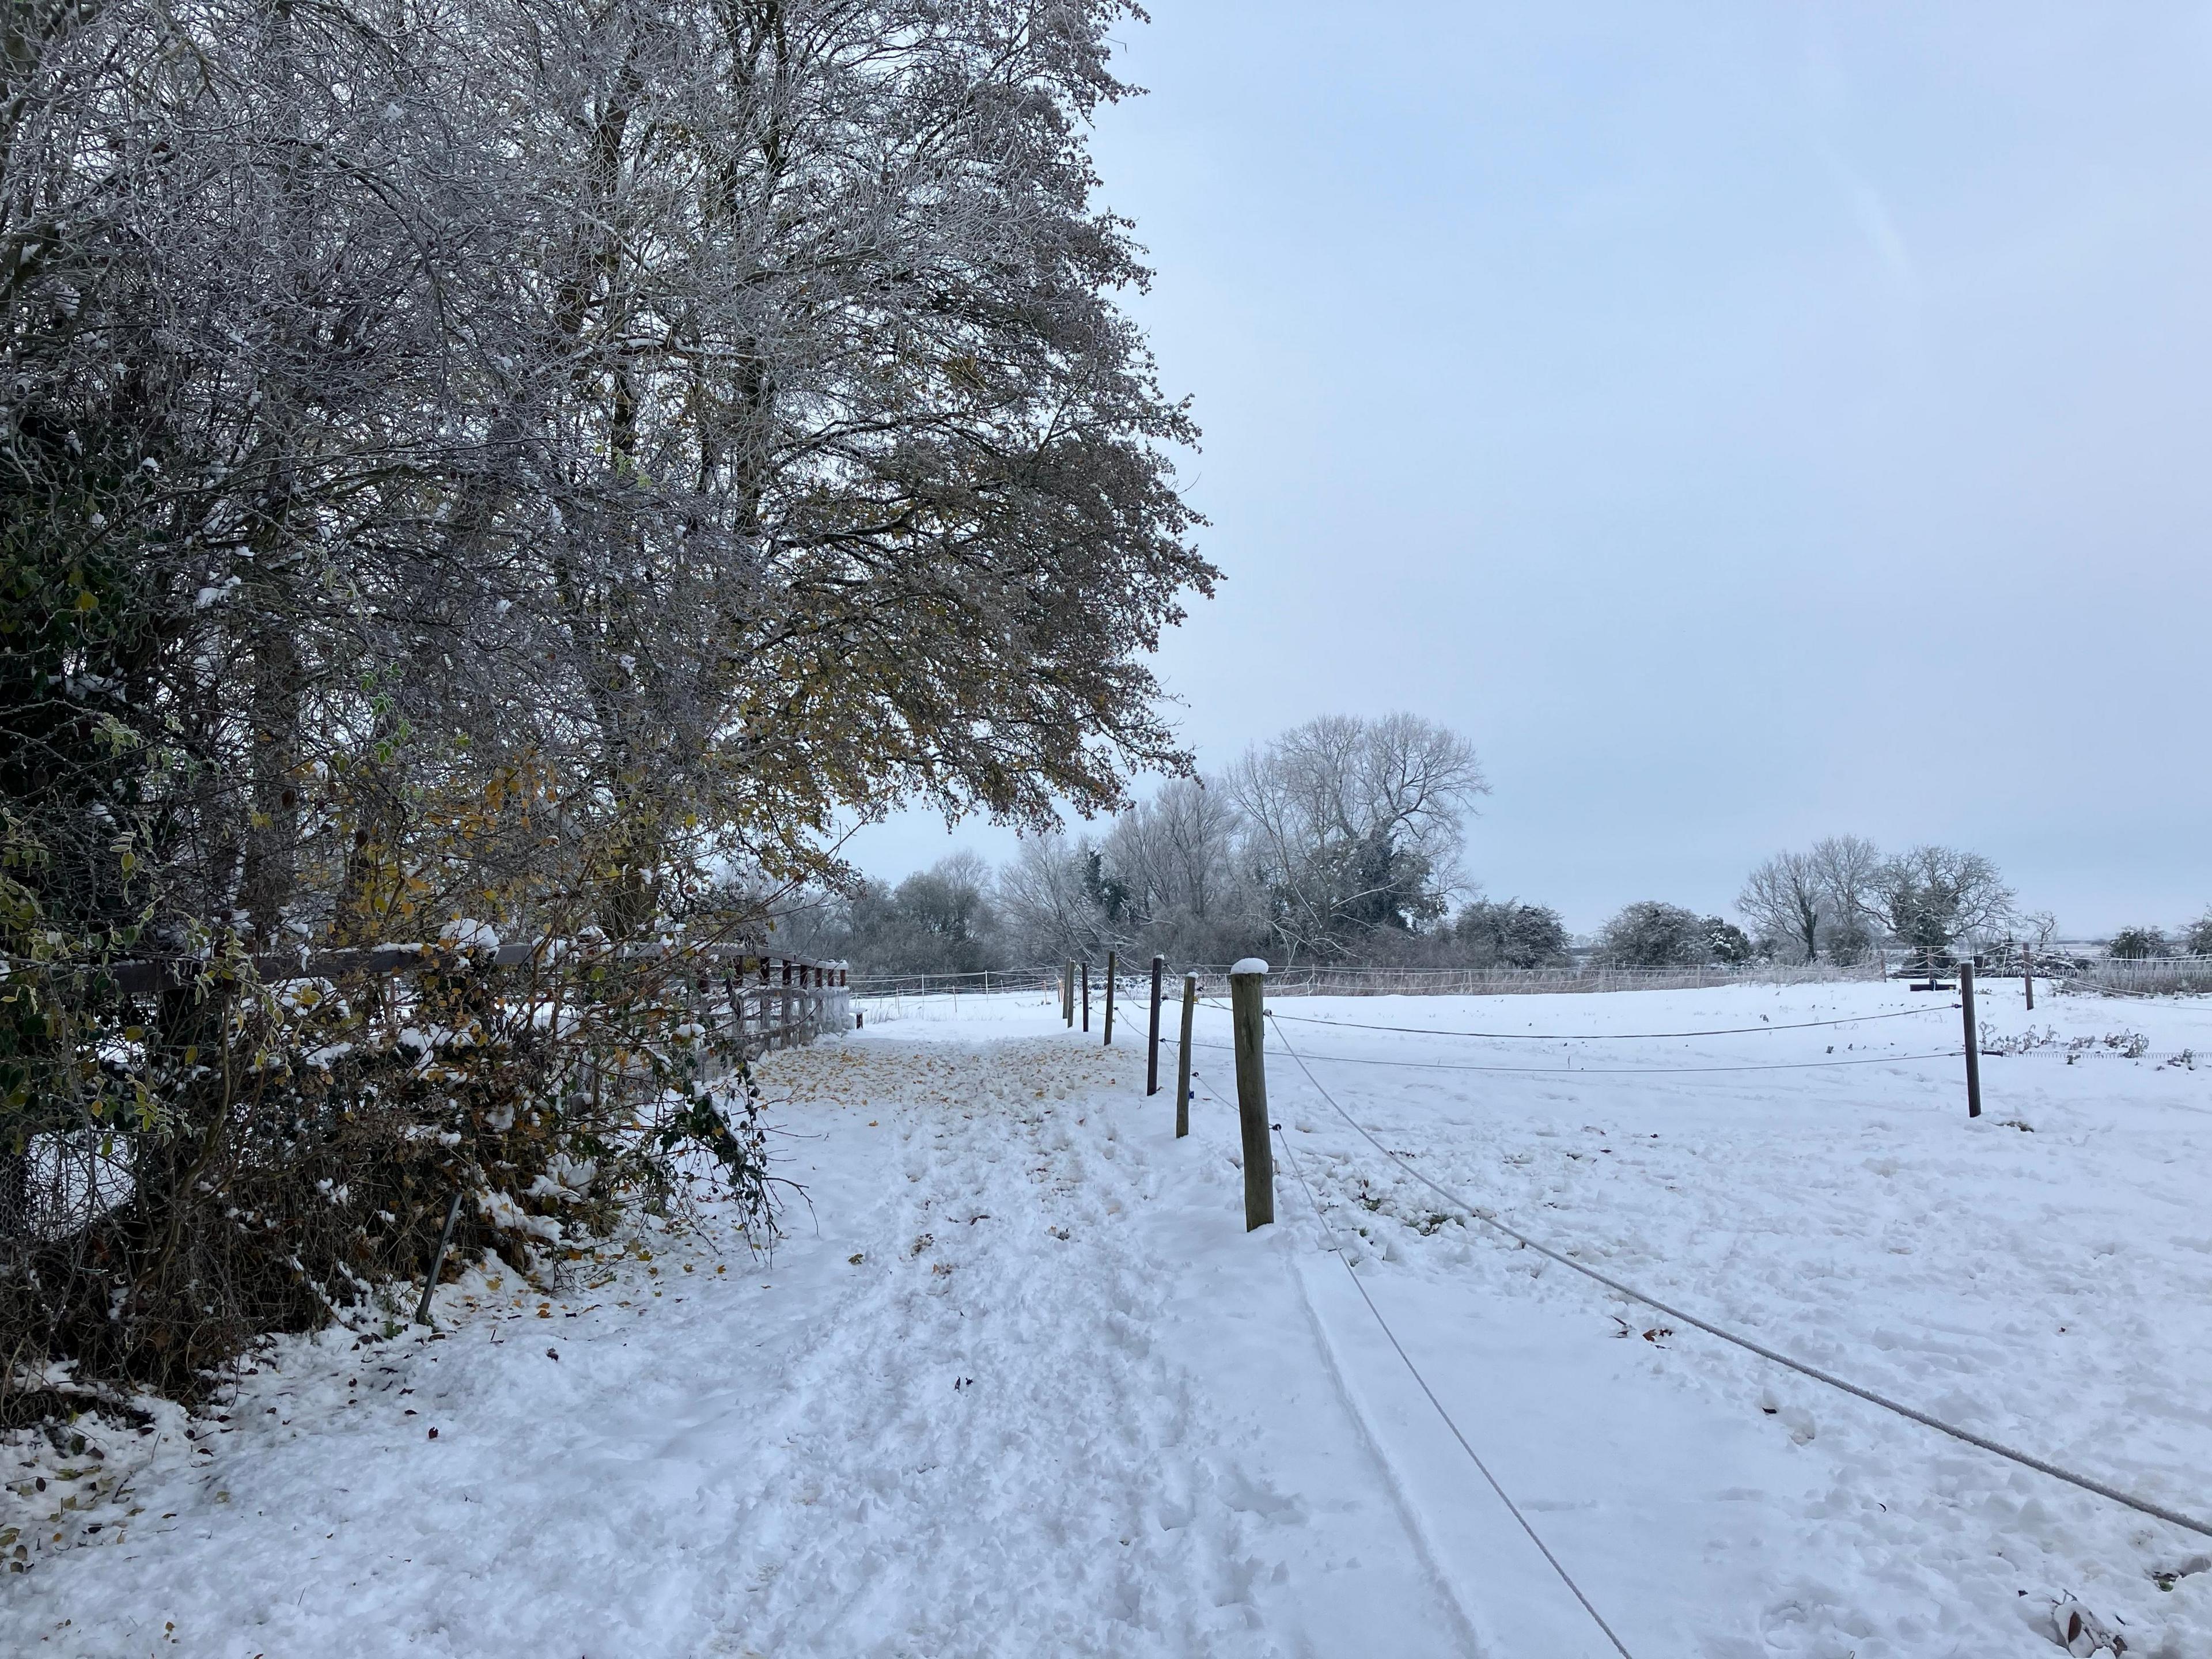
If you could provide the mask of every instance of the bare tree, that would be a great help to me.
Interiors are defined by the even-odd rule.
[[[1815,855],[1786,852],[1774,855],[1753,871],[1737,900],[1738,909],[1763,933],[1788,942],[1797,959],[1811,963],[1820,961],[1820,948],[1833,912],[1831,894]]]
[[[1814,844],[1810,856],[1829,911],[1829,953],[1838,962],[1854,962],[1875,942],[1884,927],[1881,893],[1881,872],[1885,860],[1877,845],[1865,837],[1846,835],[1823,838]]]
[[[1459,885],[1465,817],[1488,787],[1472,744],[1458,733],[1418,716],[1399,713],[1374,720],[1342,715],[1320,718],[1245,756],[1228,773],[1225,787],[1245,816],[1253,856],[1270,889],[1273,927],[1294,961],[1302,953],[1342,954],[1379,928],[1406,929],[1440,917]]]
[[[1024,840],[1016,857],[1000,871],[994,894],[1006,933],[1018,960],[1031,963],[1056,962],[1071,957],[1088,958],[1103,947],[1109,936],[1094,878],[1098,850],[1087,840],[1048,834]]]
[[[1259,948],[1266,938],[1265,904],[1240,853],[1243,817],[1224,788],[1193,778],[1171,780],[1151,799],[1118,818],[1101,848],[1104,870],[1127,897],[1130,945],[1184,962],[1232,960]]]

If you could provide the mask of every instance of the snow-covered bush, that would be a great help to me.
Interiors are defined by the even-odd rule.
[[[41,1008],[117,1037],[74,1080],[52,1066],[43,1075],[51,1124],[0,1167],[0,1338],[13,1364],[0,1382],[0,1415],[9,1415],[9,1389],[54,1359],[70,1361],[76,1376],[191,1395],[260,1335],[314,1328],[395,1283],[421,1285],[453,1194],[463,1194],[453,1267],[489,1252],[531,1273],[635,1203],[665,1204],[684,1158],[702,1150],[720,1164],[742,1224],[771,1227],[770,1180],[755,1091],[727,1021],[701,1016],[699,960],[682,951],[568,951],[553,961],[495,966],[482,933],[470,932],[471,950],[424,946],[419,965],[398,974],[362,970],[303,992],[300,980],[264,986],[237,959],[218,963],[186,993],[155,1000],[82,994],[83,984],[19,969],[6,981],[15,1008]]]
[[[1602,927],[1593,960],[1606,966],[1642,968],[1686,966],[1709,963],[1739,965],[1754,960],[1755,948],[1742,930],[1726,921],[1659,901],[1647,899],[1626,906]]]
[[[2160,929],[2152,925],[2124,927],[2114,934],[2107,951],[2112,957],[2125,960],[2140,960],[2165,956],[2169,951],[2168,942]]]

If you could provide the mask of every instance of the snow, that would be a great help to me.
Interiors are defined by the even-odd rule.
[[[1958,1012],[1896,985],[1845,984],[1532,998],[1278,999],[1268,1036],[1269,1097],[1282,1127],[1276,1227],[1243,1234],[1226,1012],[1201,1007],[1191,1138],[1174,1140],[1170,1094],[1144,1100],[1142,1038],[1109,1049],[1060,1024],[1055,995],[908,999],[857,1033],[769,1058],[786,1172],[807,1188],[771,1261],[745,1254],[714,1212],[581,1254],[542,1289],[495,1270],[439,1292],[440,1328],[362,1341],[343,1331],[274,1346],[213,1419],[106,1435],[104,1461],[14,1445],[51,1483],[0,1517],[34,1547],[0,1603],[0,1650],[75,1654],[1085,1655],[1611,1654],[1611,1648],[1476,1471],[1325,1243],[1294,1164],[1358,1258],[1358,1276],[1438,1400],[1631,1653],[1715,1656],[2048,1655],[2112,1637],[2164,1659],[2212,1653],[2212,1543],[1994,1458],[1656,1316],[1465,1221],[1350,1130],[1288,1057],[1287,1042],[1345,1109],[1431,1178],[1626,1282],[1952,1420],[2186,1511],[2212,1492],[2212,1221],[2201,1172],[2212,1149],[2212,1004],[2045,997],[2032,1026],[2056,1036],[1981,1062],[1988,1115],[1969,1123],[1957,1057]],[[1529,1042],[1357,1030],[1352,1024],[1577,1034],[1787,1024],[1820,1018],[1851,1024],[1703,1038]],[[1980,988],[1993,1038],[2028,1032],[2015,983]],[[1820,1070],[1659,1071],[1808,1061]],[[54,1492],[108,1485],[65,1511]]]
[[[1234,963],[1230,970],[1231,975],[1237,975],[1254,974],[1264,975],[1270,971],[1268,963],[1263,959],[1256,957],[1245,957]]]
[[[441,944],[461,951],[495,951],[501,947],[501,939],[496,931],[488,923],[471,918],[455,918],[441,927],[439,937]]]

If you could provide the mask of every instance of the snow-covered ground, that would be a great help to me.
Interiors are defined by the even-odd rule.
[[[1172,1139],[1170,1096],[1142,1097],[1141,1012],[1125,1009],[1115,1050],[1061,1028],[1049,996],[910,1001],[862,1033],[771,1059],[788,1173],[808,1187],[770,1263],[732,1246],[711,1212],[696,1231],[645,1230],[543,1289],[482,1276],[441,1292],[442,1334],[283,1344],[245,1378],[222,1416],[32,1459],[1,1497],[30,1567],[0,1587],[0,1651],[71,1653],[866,1656],[1607,1654],[1614,1651],[1450,1436],[1442,1407],[1632,1655],[2031,1656],[2057,1652],[2053,1608],[2166,1659],[2212,1655],[2212,1545],[1684,1330],[1463,1219],[1348,1128],[1284,1051],[1410,1164],[1519,1227],[1660,1297],[1972,1429],[2187,1512],[2212,1507],[2212,1003],[2048,999],[2030,1021],[2015,982],[1983,988],[1993,1035],[2040,1042],[1983,1064],[1988,1115],[1966,1121],[1959,1060],[1950,1000],[1864,984],[1553,997],[1283,1000],[1268,1058],[1273,1115],[1370,1296],[1437,1399],[1425,1395],[1335,1256],[1292,1170],[1279,1167],[1277,1227],[1243,1233],[1225,1013],[1202,1011],[1192,1138]],[[1348,1023],[1571,1036],[1751,1026],[1741,1036],[1535,1042],[1360,1030]]]

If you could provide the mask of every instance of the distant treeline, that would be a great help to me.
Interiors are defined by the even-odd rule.
[[[2049,912],[2021,912],[1993,862],[1980,854],[1929,843],[1888,854],[1864,837],[1841,835],[1765,860],[1747,878],[1731,918],[1651,898],[1626,904],[1585,942],[1572,940],[1558,909],[1537,902],[1485,897],[1464,868],[1466,821],[1486,786],[1474,748],[1462,735],[1415,715],[1323,717],[1254,750],[1222,773],[1176,779],[1098,834],[1057,835],[1029,842],[1000,869],[964,852],[895,884],[863,879],[844,890],[802,893],[779,922],[791,949],[849,961],[862,974],[962,973],[1104,956],[1219,963],[1255,953],[1278,962],[1437,968],[1552,967],[1578,960],[1634,967],[1863,961],[1878,945],[1948,957],[1963,947],[2012,940],[2048,946],[2057,925]],[[2172,947],[2156,928],[2131,928],[2114,940],[2115,954],[2156,955]],[[2212,921],[2187,936],[2212,950]]]

